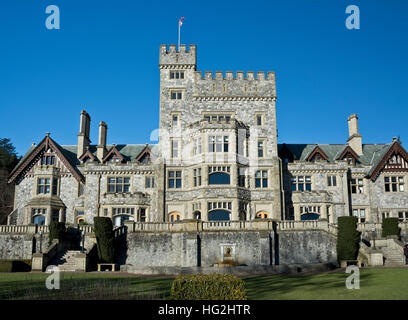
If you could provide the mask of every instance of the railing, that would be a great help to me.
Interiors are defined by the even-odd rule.
[[[94,231],[93,226],[89,225],[78,225],[78,229],[82,232],[83,231],[86,233],[93,233]]]
[[[0,225],[0,233],[28,233],[29,229],[29,226],[27,225]],[[34,231],[33,233],[35,233],[35,228]]]

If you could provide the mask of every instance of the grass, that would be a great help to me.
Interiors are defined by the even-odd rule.
[[[345,281],[350,274],[339,271],[321,274],[309,275],[304,274],[294,275],[277,275],[267,276],[245,277],[245,281],[249,299],[264,300],[361,300],[385,300],[390,299],[397,300],[401,299],[404,300],[408,299],[408,269],[360,269],[360,289],[350,290],[346,288]]]
[[[400,299],[408,299],[408,269],[360,269],[360,290],[348,290],[345,286],[346,279],[350,274],[341,271],[319,274],[276,275],[243,277],[248,293],[249,299],[273,299],[284,300],[288,299],[315,300],[326,300],[339,299],[343,300]],[[45,280],[50,275],[41,273],[0,273],[0,299],[85,299],[168,299],[171,285],[173,278],[128,276],[121,274],[116,275],[111,273],[61,273],[61,290],[49,290],[45,288]]]

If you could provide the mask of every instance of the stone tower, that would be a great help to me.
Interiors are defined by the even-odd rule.
[[[166,165],[166,201],[165,216],[170,220],[200,218],[204,220],[214,220],[227,218],[231,220],[250,220],[256,217],[281,219],[279,160],[277,152],[276,118],[275,109],[276,94],[275,73],[253,72],[236,72],[235,77],[233,72],[205,72],[203,78],[202,72],[196,70],[196,46],[191,44],[188,50],[184,44],[177,51],[175,45],[161,45],[160,50],[160,130],[159,139],[160,153]]]

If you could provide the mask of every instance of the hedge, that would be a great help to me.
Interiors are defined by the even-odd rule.
[[[400,231],[398,226],[399,220],[400,219],[396,218],[390,217],[391,218],[387,218],[383,219],[382,226],[382,237],[388,237],[386,236],[397,235],[399,238],[400,234]]]
[[[224,275],[212,274],[210,275],[181,275],[176,277],[172,284],[170,295],[170,299],[177,300],[247,300],[247,293],[243,280],[234,275]]]
[[[360,236],[360,232],[357,231],[357,226],[358,218],[353,216],[343,216],[338,218],[338,223],[337,248],[337,253],[338,261],[345,260],[356,260],[358,254],[359,246],[358,244]]]
[[[49,244],[51,244],[52,240],[55,239],[62,240],[64,236],[66,231],[65,222],[51,221],[50,225],[49,226]]]
[[[0,272],[30,272],[31,270],[31,260],[23,260],[3,259],[5,260],[0,260]]]
[[[107,263],[114,263],[114,237],[112,220],[108,217],[94,217],[94,224],[95,236],[97,241],[98,253],[99,261]]]

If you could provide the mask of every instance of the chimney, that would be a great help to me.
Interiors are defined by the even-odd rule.
[[[91,120],[89,114],[84,110],[81,111],[80,120],[80,130],[78,134],[77,156],[77,158],[81,157],[85,151],[89,146],[91,141],[90,141],[89,137],[90,129],[90,122]]]
[[[362,137],[359,133],[358,128],[358,118],[356,114],[353,114],[348,117],[348,125],[349,133],[348,144],[358,155],[362,155],[363,154],[362,149]]]
[[[99,139],[97,149],[97,157],[102,163],[102,160],[105,156],[107,152],[106,146],[107,138],[107,126],[105,122],[101,121],[99,124]]]

